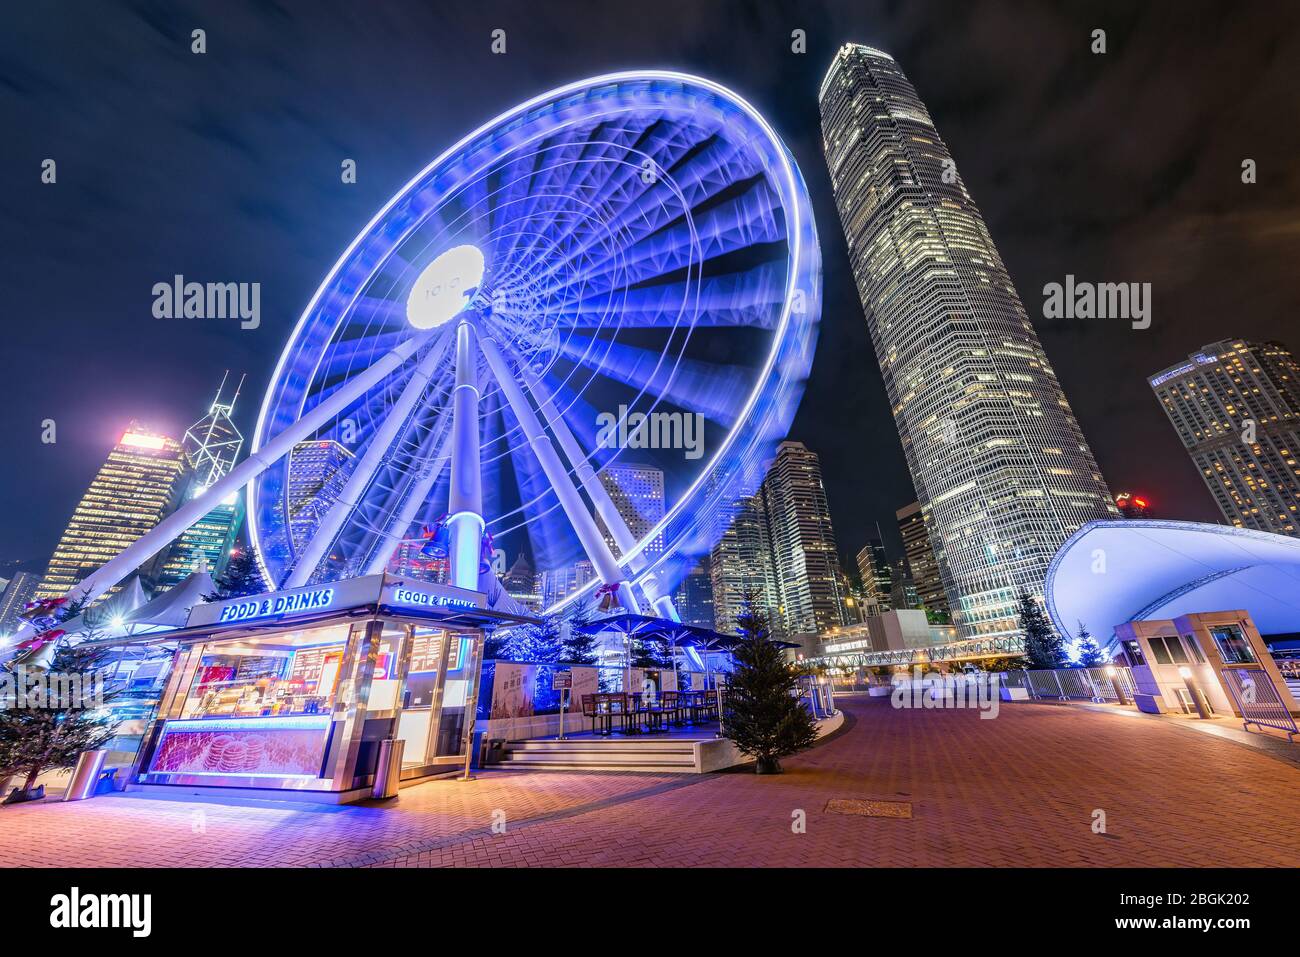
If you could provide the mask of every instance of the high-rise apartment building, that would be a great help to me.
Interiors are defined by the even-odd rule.
[[[937,561],[931,546],[920,504],[914,502],[895,513],[903,543],[906,560],[920,603],[929,611],[946,616],[950,613]]]
[[[113,558],[174,510],[190,474],[182,446],[171,437],[148,430],[133,421],[109,454],[74,511],[62,535],[34,598],[58,597]]]
[[[787,441],[781,443],[761,487],[773,560],[773,568],[786,634],[793,635],[817,633],[847,624],[840,563],[818,456],[799,442]]]
[[[233,493],[177,538],[170,548],[161,553],[153,574],[155,586],[160,590],[168,589],[181,581],[202,564],[215,579],[224,570],[244,517],[244,495]],[[186,431],[181,443],[192,472],[186,494],[188,498],[196,497],[228,473],[237,462],[244,439],[232,420],[234,405],[239,395],[239,385],[229,402],[222,402],[225,378],[207,413]]]
[[[1116,515],[1108,489],[978,209],[916,91],[890,55],[852,43],[838,51],[819,89],[824,148],[852,267],[909,469],[927,524],[954,621],[963,636],[1011,634],[1017,630],[1016,599],[1022,589],[1041,600],[1046,568],[1059,546],[1084,522]]]
[[[1190,355],[1188,360],[1158,373],[1147,380],[1227,522],[1235,526],[1297,536],[1297,512],[1300,502],[1300,365],[1286,347],[1273,341],[1260,343],[1237,339],[1213,343]]]

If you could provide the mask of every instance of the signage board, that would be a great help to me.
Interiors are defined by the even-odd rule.
[[[381,574],[212,603],[196,605],[190,612],[188,625],[231,624],[318,614],[376,604],[398,610],[454,612],[486,608],[486,597],[480,593],[458,587],[390,577]]]

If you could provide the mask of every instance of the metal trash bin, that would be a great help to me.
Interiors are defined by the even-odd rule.
[[[398,795],[404,752],[405,739],[390,739],[380,741],[378,761],[372,791],[372,799],[391,799]]]
[[[75,801],[84,800],[94,795],[104,763],[109,752],[105,749],[83,752],[79,757],[73,772],[71,780],[63,798],[64,801]]]
[[[490,738],[487,742],[483,760],[483,766],[495,765],[504,761],[506,738]]]

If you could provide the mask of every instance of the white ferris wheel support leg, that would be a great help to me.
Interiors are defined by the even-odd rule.
[[[238,491],[289,452],[295,444],[311,436],[340,412],[410,358],[427,336],[418,334],[394,348],[320,404],[285,429],[211,486],[201,495],[191,499],[109,561],[69,590],[64,597],[90,602],[95,600],[181,534],[229,495]],[[35,631],[28,623],[19,630],[15,640],[21,641]]]
[[[484,530],[480,462],[479,413],[480,391],[477,380],[474,344],[475,330],[468,317],[462,317],[456,329],[456,381],[452,398],[452,439],[449,502],[450,572],[452,585],[477,591]]]
[[[480,346],[491,370],[533,450],[585,552],[604,584],[619,585],[620,600],[632,613],[639,613],[640,609],[627,581],[580,496],[550,439],[491,336],[487,334],[480,337]]]
[[[398,432],[423,394],[431,377],[443,359],[445,350],[442,345],[430,349],[414,371],[402,392],[379,426],[365,452],[336,500],[327,512],[282,587],[292,589],[306,584],[347,518],[360,499],[376,470],[389,450]]]
[[[583,453],[571,431],[561,417],[545,384],[525,368],[521,373],[530,392],[535,396],[565,454],[572,464],[583,486],[622,554],[627,554],[635,548],[637,542],[587,457]],[[663,594],[657,576],[652,573],[640,582],[642,589],[660,615],[674,621],[679,620],[670,596]],[[644,553],[637,553],[627,561],[634,573],[640,573],[648,563]]]

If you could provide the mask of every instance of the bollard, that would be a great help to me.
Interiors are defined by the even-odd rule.
[[[380,741],[379,753],[372,793],[373,799],[391,799],[398,795],[405,743],[404,739],[389,739]]]
[[[84,800],[94,795],[96,788],[108,751],[104,749],[83,752],[79,757],[67,790],[63,798],[64,801],[77,801]]]

